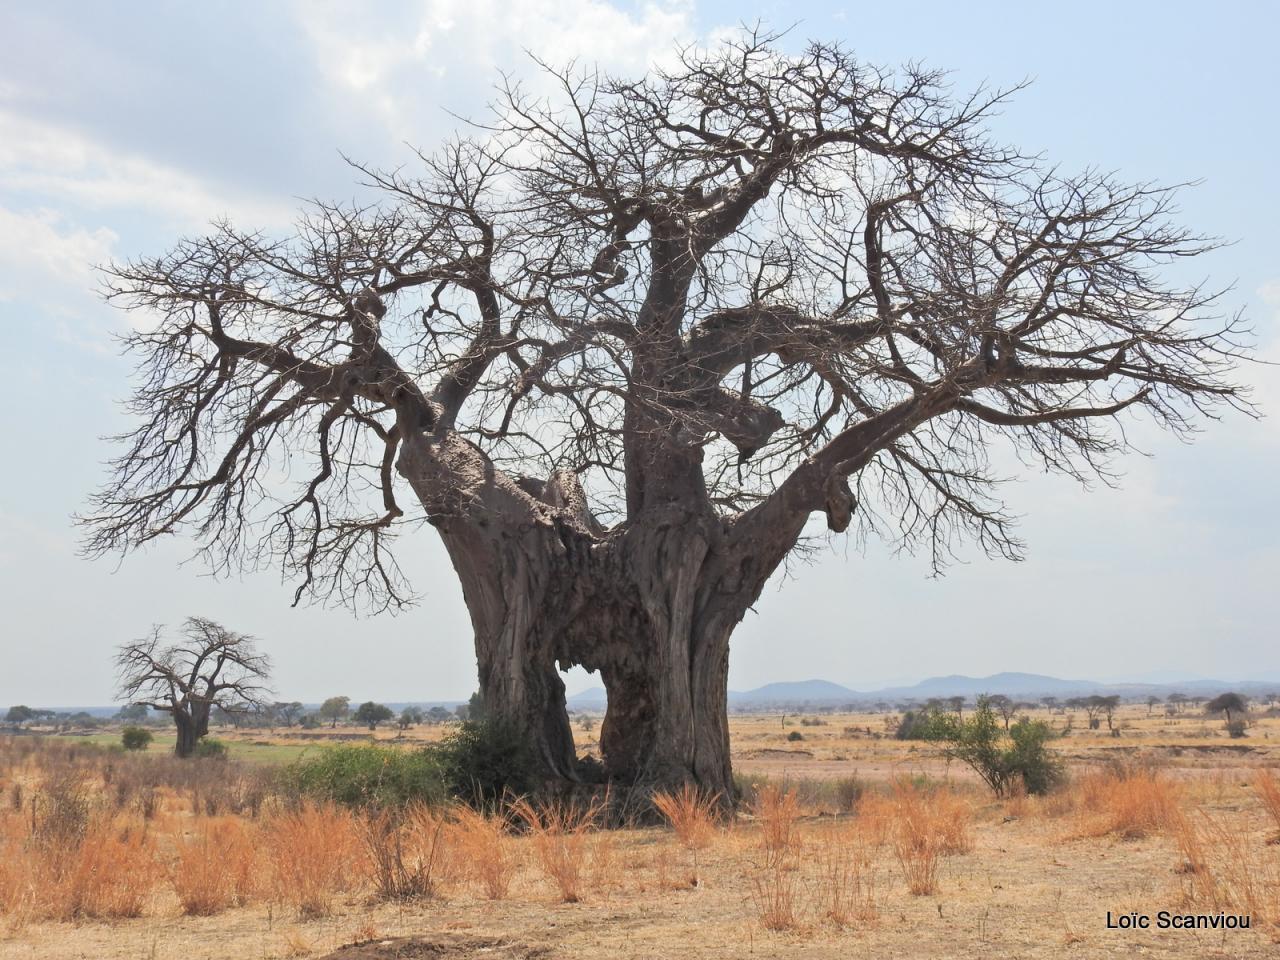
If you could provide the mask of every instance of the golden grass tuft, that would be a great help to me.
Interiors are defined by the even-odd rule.
[[[752,877],[752,898],[761,924],[766,930],[783,931],[794,929],[799,923],[797,888],[798,884],[796,872],[787,868],[780,860]]]
[[[858,820],[852,829],[829,831],[822,839],[817,862],[819,873],[816,899],[824,917],[840,928],[857,923],[865,925],[873,923],[878,916],[877,887],[877,867],[884,836],[879,823],[871,820]]]
[[[698,853],[709,845],[715,834],[719,799],[719,794],[705,794],[687,782],[678,792],[660,792],[654,795],[653,803],[675,832],[680,843],[692,854],[692,865],[691,885],[699,886],[701,882],[698,860]]]
[[[273,899],[294,908],[301,917],[315,917],[329,915],[335,896],[344,888],[357,862],[359,839],[355,817],[348,811],[335,805],[306,802],[296,808],[279,813],[268,819],[262,831],[269,860]]]
[[[1219,818],[1198,810],[1194,817],[1180,816],[1174,823],[1174,834],[1183,860],[1178,872],[1182,879],[1184,903],[1215,911],[1237,911],[1250,914],[1261,922],[1280,923],[1280,861],[1270,853],[1268,845],[1224,818]]]
[[[1254,780],[1254,787],[1261,800],[1265,809],[1271,818],[1276,829],[1280,830],[1280,782],[1270,770],[1259,770]]]
[[[196,837],[179,842],[177,855],[169,870],[170,881],[185,914],[196,916],[210,916],[250,902],[259,890],[261,883],[255,834],[237,818],[226,816],[204,820]]]
[[[508,896],[514,875],[519,865],[519,859],[508,834],[510,823],[506,816],[487,816],[466,806],[459,806],[455,811],[454,827],[458,851],[472,878],[478,881],[488,900],[502,900]]]
[[[555,886],[563,902],[571,903],[581,901],[584,891],[584,874],[592,844],[590,834],[601,808],[599,804],[580,805],[562,801],[548,803],[536,808],[526,799],[521,798],[512,805],[512,813],[526,826],[543,873]]]
[[[753,811],[761,826],[766,865],[772,867],[782,863],[792,852],[797,852],[801,842],[796,826],[800,811],[798,792],[794,789],[785,789],[775,784],[768,784],[758,792]]]
[[[70,845],[37,844],[30,850],[35,856],[27,862],[34,875],[34,906],[36,915],[43,919],[66,920],[81,918],[114,919],[134,918],[141,915],[162,877],[155,855],[154,841],[145,829],[133,823],[104,817],[91,822],[82,837]]]
[[[1071,788],[1073,804],[1080,816],[1082,836],[1114,835],[1124,839],[1139,839],[1166,831],[1178,817],[1178,789],[1168,778],[1149,768],[1130,768],[1086,773]]]

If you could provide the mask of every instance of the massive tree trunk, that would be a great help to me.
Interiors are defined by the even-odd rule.
[[[729,636],[800,531],[787,531],[784,543],[762,544],[740,537],[704,503],[651,498],[666,483],[649,485],[644,506],[630,519],[606,531],[586,512],[584,495],[573,474],[556,474],[544,481],[508,477],[493,468],[463,439],[443,431],[404,446],[398,467],[411,482],[450,554],[472,620],[481,689],[487,712],[524,730],[547,781],[579,780],[582,775],[567,714],[560,670],[578,665],[599,671],[608,693],[608,709],[600,732],[604,766],[611,781],[646,789],[690,783],[730,804],[734,798],[726,718]]]
[[[187,758],[193,755],[199,738],[196,725],[188,714],[178,712],[173,714],[177,732],[175,751],[176,756],[180,758]]]

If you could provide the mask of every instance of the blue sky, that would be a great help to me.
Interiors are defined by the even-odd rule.
[[[795,26],[786,43],[839,38],[869,62],[921,61],[952,70],[956,89],[1034,81],[993,123],[995,135],[1073,170],[1096,166],[1134,180],[1201,181],[1181,197],[1184,222],[1235,243],[1193,264],[1185,277],[1235,285],[1226,302],[1253,318],[1260,356],[1280,359],[1280,195],[1272,171],[1280,146],[1275,45],[1280,16],[1263,3],[912,4],[905,16],[886,4],[621,4],[568,0],[508,5],[482,0],[465,3],[8,4],[0,12],[0,402],[0,601],[0,703],[83,704],[109,701],[113,645],[196,612],[260,636],[276,660],[280,694],[309,701],[337,693],[391,700],[462,698],[475,686],[468,620],[442,548],[425,535],[406,552],[424,600],[399,618],[356,619],[343,610],[290,609],[291,592],[274,571],[223,583],[182,562],[192,545],[175,541],[119,564],[79,559],[69,518],[99,481],[111,447],[97,439],[125,426],[118,409],[131,371],[110,339],[129,320],[96,299],[93,262],[159,251],[223,213],[243,224],[283,231],[299,197],[349,198],[358,190],[340,152],[381,166],[413,160],[406,142],[429,149],[456,124],[448,112],[480,115],[499,68],[528,73],[525,48],[554,63],[574,57],[622,72],[639,72],[681,40],[710,41],[744,19]],[[862,689],[934,674],[1021,670],[1100,679],[1166,670],[1222,677],[1280,676],[1276,639],[1279,520],[1274,499],[1280,440],[1275,418],[1211,423],[1195,445],[1142,435],[1151,457],[1129,457],[1122,489],[1085,492],[1064,479],[1026,475],[1007,492],[1031,551],[1021,565],[968,556],[941,580],[929,579],[927,561],[845,543],[772,583],[736,635],[730,670],[735,688],[818,675]],[[1267,413],[1280,409],[1280,376],[1270,367],[1243,370]]]

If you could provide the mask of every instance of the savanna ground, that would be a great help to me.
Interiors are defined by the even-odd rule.
[[[567,810],[525,809],[517,830],[463,811],[416,810],[398,821],[321,805],[284,803],[266,788],[270,766],[323,749],[332,731],[232,733],[232,761],[177,762],[159,739],[146,756],[108,755],[75,736],[0,739],[0,958],[235,958],[546,957],[1271,957],[1280,950],[1280,718],[1258,716],[1245,739],[1228,739],[1220,722],[1189,711],[1173,719],[1130,705],[1117,717],[1122,736],[1089,730],[1078,712],[1070,735],[1052,742],[1071,774],[1067,784],[1049,796],[996,799],[967,770],[947,765],[929,745],[892,740],[884,714],[740,716],[732,721],[735,766],[749,798],[732,824],[708,822],[695,803],[674,804],[672,827],[599,830]],[[1249,913],[1248,931],[1108,930],[1106,913]],[[442,728],[419,726],[400,740],[435,739]],[[584,750],[593,747],[594,731],[574,730]],[[1036,712],[1061,727],[1071,715]]]

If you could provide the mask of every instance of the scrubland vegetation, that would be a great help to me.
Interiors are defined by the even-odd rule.
[[[1057,739],[1049,746],[1066,774],[1042,793],[1011,783],[997,793],[962,764],[944,765],[937,746],[866,737],[867,719],[805,723],[808,737],[788,768],[771,754],[792,744],[775,721],[769,748],[751,747],[762,720],[735,724],[741,797],[736,814],[694,788],[658,794],[645,810],[613,789],[544,798],[503,781],[506,741],[474,725],[442,746],[339,745],[286,765],[110,749],[64,737],[19,736],[0,740],[0,957],[324,956],[349,944],[417,935],[465,957],[479,943],[493,956],[650,956],[677,949],[691,956],[1005,955],[1052,956],[1114,948],[1121,933],[1104,929],[1106,910],[1249,913],[1251,929],[1216,935],[1213,948],[1225,956],[1267,956],[1280,940],[1280,761],[1263,720],[1248,751],[1196,752],[1195,762],[1154,749],[1117,748],[1106,732]],[[1207,934],[1149,930],[1122,934],[1154,956],[1202,956]],[[877,771],[878,751],[897,750],[898,766],[887,774]],[[826,759],[827,750],[846,756],[836,771]]]

